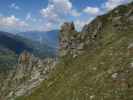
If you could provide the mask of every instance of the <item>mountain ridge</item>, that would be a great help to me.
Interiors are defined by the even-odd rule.
[[[34,56],[42,58],[51,57],[55,57],[56,55],[56,53],[53,48],[48,46],[48,45],[38,43],[40,42],[33,41],[23,37],[17,35],[12,33],[1,31],[0,32],[0,67],[1,71],[10,69],[11,67],[11,70],[16,63],[17,65],[17,60],[20,54],[24,51],[30,52],[30,53],[34,54]]]
[[[47,32],[43,31],[33,31],[21,32],[17,34],[26,38],[31,39],[31,40],[40,42],[42,44],[46,44],[50,46],[50,47],[57,48],[58,46],[58,39],[59,35],[58,37],[59,33],[58,35],[59,31],[57,30],[53,30],[49,31],[45,31]]]
[[[133,60],[133,45],[132,47],[133,42],[132,37],[133,39],[133,1],[132,3],[125,5],[118,6],[118,7],[106,14],[98,17],[89,24],[83,28],[82,32],[76,32],[73,23],[66,23],[61,27],[60,40],[60,52],[61,56],[59,60],[59,63],[55,66],[55,70],[49,74],[49,78],[43,81],[41,85],[34,90],[30,95],[26,96],[22,96],[16,99],[17,100],[54,100],[69,100],[108,100],[132,100],[133,98],[132,94],[133,90],[133,69],[132,71],[133,65],[132,66]]]

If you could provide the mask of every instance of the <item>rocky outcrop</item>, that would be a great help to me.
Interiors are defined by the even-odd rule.
[[[73,23],[67,23],[69,22],[64,23],[61,27],[60,36],[60,56],[72,55],[74,58],[81,54],[87,49],[94,49],[102,47],[103,43],[104,45],[103,37],[111,33],[120,33],[126,32],[133,29],[133,9],[132,2],[131,4],[125,5],[120,6],[106,14],[101,16],[99,16],[94,20],[90,23],[84,26],[81,32],[77,32]],[[109,31],[110,33],[108,33]]]
[[[132,28],[133,28],[132,23],[133,25],[133,7],[131,2],[130,4],[126,5],[122,5],[113,10],[106,14],[101,16],[99,16],[94,20],[90,23],[84,26],[82,30],[82,33],[84,33],[88,34],[90,38],[94,39],[101,38],[100,36],[101,36],[100,34],[105,32],[106,31],[112,31],[110,32],[115,31],[115,32],[117,31],[121,32],[123,31],[127,31],[127,29]]]
[[[65,33],[63,32],[68,32],[66,33],[70,32],[75,31],[75,27],[73,22],[69,23],[70,22],[65,22],[61,27],[60,32]]]
[[[60,34],[61,32],[60,37],[60,56],[63,57],[61,56],[66,56],[68,54],[72,55],[74,58],[79,54],[81,54],[84,48],[84,43],[81,43],[82,40],[80,36],[79,31],[78,33],[75,29],[74,23],[73,22],[67,23],[69,22],[65,23],[61,26],[61,29]]]
[[[85,33],[92,39],[94,39],[99,36],[98,34],[102,31],[104,23],[103,21],[102,23],[102,17],[100,16],[98,16],[96,20],[93,21],[89,24],[84,26],[82,30],[82,33],[86,34]],[[104,20],[105,20],[105,19],[104,18]]]
[[[15,68],[16,69],[11,70],[4,74],[2,73],[0,73],[1,75],[1,80],[3,80],[0,84],[0,99],[3,100],[14,100],[14,98],[22,95],[31,93],[33,88],[34,88],[39,85],[42,81],[48,78],[47,74],[53,69],[56,63],[56,60],[51,58],[47,58],[43,60],[42,60],[38,58],[33,56],[33,55],[26,51],[22,52],[19,57],[18,63]],[[7,75],[4,77],[2,76]]]

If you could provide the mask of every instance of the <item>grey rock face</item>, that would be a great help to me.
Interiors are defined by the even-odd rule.
[[[61,31],[62,33],[65,32],[70,32],[75,31],[75,27],[73,22],[69,23],[70,22],[65,22],[61,27],[60,33]]]
[[[14,100],[15,97],[25,95],[23,94],[28,94],[32,92],[32,89],[39,85],[42,81],[48,78],[47,74],[53,69],[56,63],[55,59],[49,58],[47,58],[43,60],[40,59],[35,57],[29,53],[25,51],[20,55],[19,59],[18,64],[17,64],[15,69],[11,71],[7,72],[7,74],[5,74],[1,75],[1,80],[3,80],[0,84],[0,99],[3,100]],[[3,77],[4,75],[8,75],[5,78]]]
[[[98,16],[96,20],[93,21],[89,24],[84,26],[82,30],[82,34],[83,32],[85,35],[85,32],[90,39],[95,39],[99,34],[102,30],[104,23],[100,20],[102,19],[101,16]],[[94,31],[94,29],[95,29],[95,30]]]
[[[84,42],[80,42],[85,38],[85,34],[83,38],[83,36],[78,33],[80,32],[75,31],[75,27],[73,23],[64,23],[61,28],[60,35],[60,54],[61,58],[63,56],[65,56],[69,54],[73,56],[73,58],[76,58],[81,52],[82,51],[83,51],[85,43]]]

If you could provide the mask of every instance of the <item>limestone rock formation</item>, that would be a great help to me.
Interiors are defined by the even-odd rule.
[[[30,54],[26,51],[25,51],[21,53],[19,57],[19,63],[22,64],[28,64],[28,63],[30,59]]]
[[[47,58],[42,60],[38,58],[26,51],[25,51],[21,53],[18,60],[18,64],[16,65],[15,69],[11,70],[4,74],[5,73],[0,73],[1,75],[0,79],[3,80],[0,84],[0,99],[3,100],[14,100],[15,97],[20,96],[22,95],[31,93],[32,89],[39,85],[43,80],[47,79],[48,76],[47,75],[54,67],[56,63],[55,59],[51,58]],[[4,77],[2,76],[7,75]]]
[[[70,32],[75,31],[75,27],[73,22],[69,23],[70,22],[65,22],[61,27],[61,28],[60,32],[64,33],[65,32]]]
[[[79,31],[78,33],[75,29],[74,23],[73,22],[69,23],[68,22],[64,23],[61,27],[60,36],[60,56],[64,56],[68,54],[73,55],[74,59],[78,54],[80,54],[84,48],[84,43],[81,43],[82,39],[79,33]]]

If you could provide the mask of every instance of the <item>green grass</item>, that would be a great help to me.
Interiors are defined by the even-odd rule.
[[[129,55],[128,50],[128,45],[133,42],[132,37],[133,39],[133,34],[129,32],[130,33],[119,33],[115,34],[111,33],[106,36],[100,41],[104,43],[103,44],[100,49],[98,49],[92,52],[91,53],[87,52],[81,56],[75,59],[72,59],[70,55],[64,58],[59,59],[61,60],[59,64],[57,65],[55,70],[49,75],[49,79],[44,81],[40,86],[40,87],[36,88],[34,92],[31,95],[27,96],[23,96],[16,99],[17,100],[133,100],[133,97],[131,93],[133,92],[133,76],[133,71],[129,68],[131,63],[132,63],[133,56]],[[126,79],[128,87],[124,86],[122,86],[113,80],[112,75],[114,73],[123,73],[128,76]]]
[[[96,38],[96,40],[100,48],[86,48],[85,53],[75,59],[72,58],[71,55],[68,55],[63,58],[60,58],[60,62],[55,68],[49,75],[49,79],[48,80],[44,80],[42,84],[34,90],[34,92],[27,96],[22,96],[15,99],[18,100],[133,100],[133,68],[131,67],[131,63],[133,63],[133,54],[129,51],[128,46],[133,43],[133,29],[131,23],[129,24],[125,22],[127,21],[121,21],[123,22],[122,26],[119,26],[123,29],[121,30],[120,30],[113,26],[112,20],[107,19],[116,15],[114,14],[112,10],[111,14],[108,14],[101,17],[100,21],[104,22],[103,30],[102,31],[98,33],[98,38]],[[130,8],[131,7],[125,9],[121,6],[118,8],[122,11],[120,11],[120,15],[127,12]],[[128,27],[127,31],[122,28],[126,26]],[[94,27],[95,25],[96,24],[94,20]],[[115,78],[114,77],[113,79],[114,75],[116,75]],[[130,6],[132,7],[132,3]],[[92,26],[93,28],[93,24],[92,22]]]

